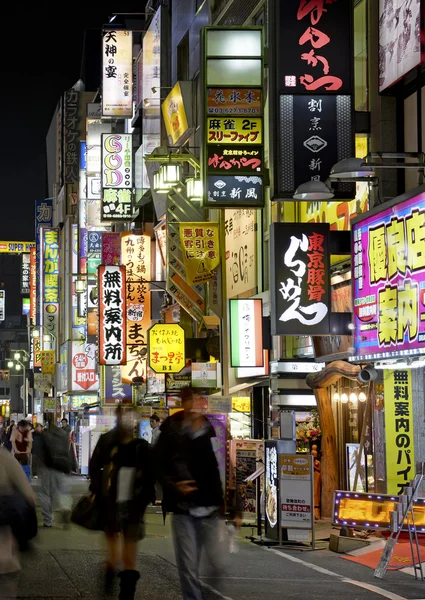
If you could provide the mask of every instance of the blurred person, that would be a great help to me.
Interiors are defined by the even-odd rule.
[[[154,446],[158,440],[159,437],[161,432],[160,429],[160,418],[155,412],[150,418],[150,425],[152,429],[151,445]]]
[[[9,452],[12,452],[12,444],[10,439],[14,429],[16,427],[15,422],[14,420],[11,420],[10,425],[7,427],[6,432],[6,438],[4,444],[6,448]]]
[[[72,429],[71,426],[69,424],[68,419],[64,418],[61,421],[61,427],[70,437]]]
[[[63,418],[61,422],[61,427],[63,431],[65,431],[68,436],[69,444],[69,454],[70,466],[71,472],[78,473],[78,467],[75,450],[74,441],[74,437],[72,429],[68,422],[67,418]]]
[[[37,423],[34,430],[33,434],[32,457],[32,472],[34,478],[38,478],[40,469],[45,461],[43,437],[42,436],[43,430],[43,426],[41,423]]]
[[[183,600],[202,600],[201,586],[199,576],[199,568],[202,549],[206,550],[215,580],[220,577],[225,556],[224,539],[224,523],[220,518],[224,513],[224,499],[219,470],[211,440],[215,437],[215,430],[207,418],[194,410],[194,391],[190,388],[184,388],[182,392],[182,410],[167,418],[161,426],[161,434],[155,447],[154,452],[158,478],[163,487],[164,501],[164,509],[168,512],[172,512],[172,530],[174,547]]]
[[[19,545],[24,542],[22,535],[29,524],[27,510],[32,512],[36,524],[35,509],[35,499],[33,491],[23,471],[16,460],[4,449],[0,449],[0,597],[16,597],[17,580],[16,575],[20,569],[19,550]],[[14,505],[11,513],[11,505]],[[19,503],[19,509],[16,508]]]
[[[70,522],[71,511],[72,507],[72,499],[68,492],[68,488],[69,484],[67,476],[70,472],[69,451],[68,437],[65,431],[58,427],[52,422],[47,430],[41,433],[42,446],[40,455],[43,459],[38,464],[38,471],[40,479],[39,498],[42,511],[43,521],[44,527],[51,528],[53,524],[54,511],[56,507],[60,511],[64,525],[68,526]]]
[[[15,457],[21,465],[25,466],[29,465],[33,441],[30,425],[26,420],[20,420],[18,426],[13,429],[10,440],[12,445],[13,452]]]
[[[135,425],[138,415],[132,410],[119,407],[117,411],[117,424],[115,428],[100,437],[89,464],[90,490],[95,496],[103,528],[106,535],[107,555],[105,578],[105,593],[109,595],[112,591],[114,578],[121,560],[123,569],[118,575],[120,579],[120,600],[130,600],[134,598],[136,588],[140,575],[136,568],[137,552],[137,543],[144,538],[145,532],[143,519],[146,508],[154,496],[154,485],[149,444],[145,440],[135,437]]]

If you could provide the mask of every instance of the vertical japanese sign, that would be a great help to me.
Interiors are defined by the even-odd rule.
[[[6,306],[6,302],[5,298],[6,298],[5,290],[0,290],[0,321],[4,321],[5,320]]]
[[[146,376],[147,333],[151,323],[151,294],[148,283],[151,278],[151,237],[147,235],[123,234],[121,250],[122,254],[122,263],[126,268],[127,287],[126,292],[126,304],[127,326],[126,336],[127,350],[127,365],[122,368],[123,381],[129,383],[135,378]]]
[[[24,295],[30,294],[30,265],[31,259],[30,254],[24,253],[26,254],[22,254],[21,261],[21,294],[26,294]]]
[[[39,337],[40,338],[35,338],[33,339],[32,350],[32,355],[33,363],[35,368],[40,368],[41,366],[41,338]]]
[[[247,209],[225,210],[225,235],[227,295],[228,298],[234,298],[242,294],[246,294],[250,292],[254,295],[257,291],[257,262],[256,258],[257,248],[256,249],[257,234],[256,211]]]
[[[133,111],[133,73],[132,50],[133,44],[131,31],[123,30],[104,29],[103,34],[102,90],[102,115],[106,117],[132,117]]]
[[[206,282],[214,277],[214,272],[220,263],[218,223],[207,223],[201,222],[197,223],[189,222],[187,223],[180,223],[180,239],[186,275],[186,280],[189,285],[194,285]]]
[[[41,324],[45,330],[49,332],[53,338],[52,342],[57,342],[59,329],[59,229],[53,228],[43,228],[41,231],[41,241],[42,247],[41,254],[41,275],[40,286],[43,309],[41,317]],[[44,347],[44,341],[41,346]],[[50,341],[45,343],[53,343]]]
[[[357,355],[367,359],[397,356],[418,353],[425,348],[425,254],[424,250],[425,192],[403,201],[397,198],[392,201],[393,206],[371,216],[367,214],[354,220],[352,228],[353,260],[353,293],[355,330],[354,335],[354,345]]]
[[[131,385],[122,382],[122,367],[118,366],[101,366],[100,370],[101,396],[102,405],[107,406],[115,406],[119,404],[130,406],[133,404],[133,390]]]
[[[71,184],[78,183],[79,179],[79,145],[80,141],[79,114],[79,92],[73,89],[71,89],[65,93],[64,108],[65,117],[64,122],[64,184]]]
[[[266,515],[265,522],[265,533],[267,537],[275,540],[279,540],[279,519],[280,515],[279,504],[279,484],[278,463],[277,442],[273,441],[265,441],[265,511]]]
[[[353,4],[342,0],[330,3],[325,0],[290,0],[277,5],[278,34],[276,38],[276,79],[279,96],[277,110],[280,128],[276,140],[276,153],[281,167],[275,170],[276,175],[274,197],[291,197],[298,186],[309,181],[326,181],[331,168],[336,162],[354,155],[354,140],[352,112],[353,78]],[[338,194],[355,194],[351,187],[337,185]]]
[[[72,390],[77,392],[82,391],[86,392],[91,391],[97,391],[99,387],[99,380],[96,367],[96,344],[74,341],[72,345]]]
[[[35,263],[36,265],[36,283],[37,287],[36,292],[36,313],[35,318],[37,324],[40,324],[41,306],[40,270],[41,264],[40,247],[41,249],[41,227],[51,227],[53,223],[53,209],[52,200],[48,199],[46,200],[36,201],[35,206],[35,229],[36,251]]]
[[[103,189],[102,210],[102,220],[121,220],[119,221],[131,220],[133,213],[133,209],[132,205],[133,199],[133,167],[132,134],[103,134],[102,139],[102,185]]]
[[[102,232],[94,231],[90,231],[87,236],[88,248],[88,252],[87,271],[89,275],[96,276],[97,274],[97,270],[100,265],[102,261]]]
[[[262,207],[264,203],[263,182],[262,174],[264,170],[263,133],[263,49],[261,28],[238,28],[206,27],[203,36],[203,52],[205,76],[203,86],[204,97],[203,108],[205,121],[203,147],[202,176],[204,183],[204,192],[203,205],[213,207],[238,206],[255,206]],[[244,47],[243,58],[235,59],[234,47]]]
[[[387,493],[397,495],[401,494],[404,487],[414,478],[416,471],[414,445],[414,424],[411,370],[384,370],[384,389],[386,456],[387,486]]]
[[[279,32],[277,36],[277,57],[278,89],[283,93],[327,93],[352,94],[353,84],[352,25],[353,3],[342,0],[331,2],[324,0],[287,0],[279,5]]]
[[[43,375],[55,375],[55,354],[54,350],[43,350],[40,352],[41,364],[41,371]]]
[[[270,241],[271,257],[271,323],[272,335],[322,335],[330,333],[330,259],[328,246],[329,224],[298,224],[274,223],[271,227]]]
[[[177,324],[158,324],[153,325],[149,330],[148,335],[148,347],[149,367],[156,373],[179,373],[185,366],[185,337],[183,328]]]
[[[98,270],[99,284],[99,363],[102,365],[121,365],[126,363],[126,345],[125,341],[126,329],[126,278],[125,267],[119,266],[109,266],[101,265]]]
[[[152,153],[156,147],[161,146],[161,103],[160,99],[161,75],[161,30],[162,26],[161,7],[159,7],[154,16],[143,39],[143,86],[142,84],[143,98],[149,99],[149,106],[143,106],[142,146],[144,155]],[[143,191],[149,189],[150,185],[144,160],[142,160],[142,171],[141,178]],[[157,89],[157,93],[153,95],[153,88]],[[165,80],[163,85],[166,85]]]
[[[230,301],[230,331],[231,367],[263,367],[262,315],[262,299],[242,299],[236,300],[234,299]]]

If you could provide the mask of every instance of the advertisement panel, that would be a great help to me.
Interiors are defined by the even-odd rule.
[[[140,235],[125,233],[122,234],[121,245],[122,263],[126,269],[127,291],[126,297],[127,325],[126,340],[128,345],[147,345],[147,331],[151,323],[151,296],[149,288],[149,282],[151,278],[151,237],[148,235]]]
[[[257,261],[256,257],[257,251],[256,247],[257,239],[256,211],[247,209],[225,210],[225,237],[227,284],[227,298],[234,298],[242,294],[246,294],[250,292],[256,293],[257,281]]]
[[[279,540],[279,519],[280,515],[279,504],[279,482],[278,463],[277,442],[273,441],[265,441],[265,535],[274,540]]]
[[[240,144],[246,145],[257,144],[261,144],[263,140],[262,138],[263,134],[262,122],[262,118],[253,118],[233,117],[227,118],[207,117],[207,137],[208,143],[225,144],[233,144],[237,146]]]
[[[41,240],[40,236],[42,227],[51,227],[53,222],[53,204],[51,199],[36,201],[35,206],[35,223],[36,257],[36,283],[37,287],[36,294],[36,323],[40,325],[41,311],[41,296],[40,279],[41,257]]]
[[[107,265],[121,265],[121,232],[102,232],[102,264]]]
[[[313,457],[309,455],[283,454],[279,456],[280,490],[280,495],[281,527],[300,529],[311,529],[314,525],[313,476],[314,478]]]
[[[162,104],[162,113],[168,138],[168,146],[174,146],[178,145],[187,138],[189,126],[182,93],[181,84],[177,82]]]
[[[214,277],[214,271],[220,263],[219,244],[219,230],[218,223],[190,222],[179,224],[180,239],[183,258],[186,274],[186,280],[189,285],[197,285],[208,281]]]
[[[30,253],[33,248],[35,248],[35,242],[26,242],[4,241],[0,241],[0,253],[9,253],[13,254]]]
[[[24,295],[30,294],[30,272],[31,268],[30,265],[31,259],[30,254],[26,253],[21,255],[21,294],[26,294]]]
[[[102,70],[102,115],[106,117],[132,117],[133,111],[133,65],[132,56],[133,44],[132,31],[120,30],[104,29],[103,34],[102,57],[103,57]]]
[[[256,88],[233,88],[209,88],[207,94],[207,113],[210,115],[218,115],[222,114],[233,115],[262,115],[262,89]]]
[[[207,180],[207,194],[208,202],[211,207],[215,206],[238,207],[262,207],[264,204],[263,187],[263,180],[261,176],[237,175],[232,176],[228,175],[208,175]]]
[[[76,184],[79,180],[79,154],[80,132],[79,121],[80,123],[79,112],[79,108],[80,92],[72,88],[65,93],[64,98],[64,136],[63,140],[64,146],[63,152],[64,168],[64,184]]]
[[[192,366],[191,381],[193,387],[198,388],[214,388],[214,389],[218,387],[217,376],[218,378],[217,370],[220,363],[206,363],[192,362]]]
[[[405,370],[384,370],[384,398],[386,471],[387,479],[387,493],[397,495],[402,494],[404,488],[414,477],[416,473],[414,433],[415,426],[414,421],[412,387],[412,372],[409,368]]]
[[[184,367],[186,363],[185,358],[185,334],[183,328],[177,324],[155,324],[148,330],[148,359],[150,368],[157,373],[179,373]]]
[[[234,174],[246,171],[251,172],[262,172],[264,168],[263,147],[261,146],[245,147],[241,149],[228,145],[224,146],[208,145],[207,150],[208,156],[207,161],[207,165],[210,172],[214,170],[218,172]]]
[[[277,85],[280,92],[296,94],[313,92],[351,94],[353,89],[352,26],[352,18],[353,8],[352,3],[343,1],[333,2],[297,0],[287,0],[279,5],[279,14],[277,44]]]
[[[43,350],[40,352],[41,364],[41,371],[43,375],[55,375],[55,354],[54,350]]]
[[[226,489],[226,474],[227,452],[227,415],[223,414],[207,414],[206,416],[213,427],[216,435],[211,440],[211,441],[218,465],[223,491]]]
[[[119,266],[109,266],[101,265],[98,270],[99,308],[99,363],[102,365],[121,365],[126,363],[126,345],[125,341],[126,329],[126,278],[125,267]]]
[[[392,85],[420,64],[423,60],[423,17],[420,0],[394,0],[390,3],[386,0],[379,0],[379,92],[383,91]]]
[[[71,369],[72,385],[72,391],[80,392],[97,391],[99,388],[99,379],[96,366],[96,344],[92,343],[82,343],[78,341],[72,341],[72,365]]]
[[[102,134],[102,184],[103,188],[116,188],[114,189],[126,188],[131,189],[133,185],[132,168],[132,134]]]
[[[37,293],[37,287],[36,264],[36,247],[32,247],[30,253],[30,315],[31,323],[35,325],[36,315]]]
[[[367,359],[398,356],[419,353],[425,350],[425,260],[423,226],[425,215],[425,191],[404,201],[400,201],[376,214],[359,219],[352,227],[353,253],[353,293],[355,330],[354,335],[354,345],[357,355]]]
[[[43,307],[40,321],[43,326],[51,335],[53,339],[46,342],[42,336],[42,349],[47,344],[57,343],[59,328],[59,229],[43,227],[41,230],[41,276],[40,281],[41,301]],[[47,350],[53,350],[50,346]]]
[[[330,333],[330,258],[328,246],[329,224],[320,224],[273,223],[271,227],[270,239],[271,257],[271,335],[321,335]]]
[[[262,299],[230,299],[230,341],[231,367],[262,367],[264,358],[263,353],[262,325]]]
[[[4,321],[5,320],[6,306],[6,302],[5,298],[6,298],[5,290],[0,290],[0,321]]]
[[[101,366],[100,369],[101,392],[100,394],[102,405],[107,406],[114,406],[121,404],[124,406],[133,406],[133,393],[132,386],[122,382],[122,366]]]

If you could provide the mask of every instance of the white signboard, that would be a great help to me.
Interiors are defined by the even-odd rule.
[[[227,294],[228,298],[234,298],[251,291],[255,289],[257,285],[256,241],[257,237],[256,228],[256,211],[247,209],[227,209],[225,212],[225,237]]]
[[[132,32],[124,30],[122,31],[108,29],[103,31],[102,100],[102,115],[110,117],[132,117],[133,111],[133,78],[132,55]]]
[[[72,391],[82,392],[99,390],[99,379],[96,366],[96,344],[84,343],[74,341],[72,344]]]
[[[313,497],[313,479],[314,473],[312,456],[306,455],[287,454],[289,455],[279,455],[280,500],[281,518],[281,528],[294,528],[309,529],[313,527],[314,520],[313,515],[314,506]]]
[[[131,189],[133,185],[132,166],[132,134],[102,134],[102,184],[103,188],[109,188],[118,189],[122,188]]]
[[[379,5],[379,90],[383,91],[421,63],[421,31],[423,30],[420,0],[380,0]]]

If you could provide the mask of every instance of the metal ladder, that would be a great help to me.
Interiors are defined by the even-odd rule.
[[[425,463],[418,463],[417,473],[414,478],[399,497],[399,501],[396,505],[396,510],[390,513],[391,523],[391,534],[387,541],[379,563],[374,573],[375,577],[381,579],[385,576],[390,561],[396,544],[405,523],[407,523],[415,579],[423,581],[424,576],[421,559],[417,530],[415,522],[414,503],[417,498],[419,489],[424,477],[424,469]]]

